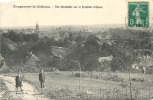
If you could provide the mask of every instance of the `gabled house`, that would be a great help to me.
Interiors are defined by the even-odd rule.
[[[0,62],[4,62],[4,59],[1,55],[0,53]]]
[[[61,60],[62,58],[61,54],[60,56],[56,55],[55,55],[50,58],[53,60]]]
[[[144,71],[144,73],[152,73],[153,69],[153,58],[149,57],[151,58],[145,58],[139,63],[139,67],[140,65]]]
[[[38,63],[39,59],[31,52],[30,51],[29,56],[26,57],[29,59],[26,63],[24,67],[24,69],[26,72],[35,73],[33,72],[38,72]]]
[[[51,46],[52,53],[53,55],[51,57],[51,61],[50,59],[51,63],[51,67],[53,68],[54,67],[60,70],[63,70],[64,66],[65,66],[64,59],[66,56],[68,49],[61,47]]]
[[[0,72],[1,74],[6,73],[14,72],[5,64],[5,62],[4,58],[0,55],[0,63],[1,61],[0,68]]]

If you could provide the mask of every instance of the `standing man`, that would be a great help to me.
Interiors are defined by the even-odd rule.
[[[18,74],[15,79],[16,83],[16,95],[18,91],[18,87],[20,87],[21,91],[23,91],[22,88],[22,78],[20,74],[20,72],[18,72]]]
[[[44,87],[45,75],[43,69],[41,69],[41,72],[39,74],[39,79],[41,87],[41,88],[45,88]],[[42,90],[42,92],[43,92],[43,91]]]

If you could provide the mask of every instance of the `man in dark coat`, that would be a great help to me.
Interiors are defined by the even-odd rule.
[[[16,90],[17,88],[16,93],[18,91],[18,87],[20,87],[21,91],[23,91],[22,88],[22,78],[20,74],[20,72],[18,72],[18,74],[15,78],[16,86]]]
[[[44,87],[45,75],[43,69],[41,69],[41,72],[39,74],[39,79],[41,87],[41,88],[45,88]]]

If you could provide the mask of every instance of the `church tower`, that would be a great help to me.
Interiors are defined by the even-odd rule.
[[[39,32],[39,25],[37,21],[36,26],[36,34],[40,33]]]

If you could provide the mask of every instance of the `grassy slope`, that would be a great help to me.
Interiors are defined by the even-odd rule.
[[[127,96],[123,95],[122,93],[126,94],[125,93],[126,89],[122,89],[120,86],[121,82],[107,81],[105,80],[92,78],[86,77],[81,78],[81,95],[78,95],[79,91],[79,78],[73,77],[72,77],[71,73],[67,72],[62,72],[54,73],[56,72],[52,72],[50,73],[45,73],[46,77],[44,92],[44,95],[51,98],[52,99],[81,99],[79,98],[86,99],[97,99],[104,98],[108,97],[106,93],[106,89],[107,91],[111,91],[111,93],[113,93],[113,89],[116,87],[120,88],[120,90],[124,91],[121,93],[115,94],[108,94],[112,97],[116,98],[118,94],[118,98],[126,98]],[[146,82],[132,82],[132,86],[139,89],[140,93],[140,94],[138,95],[141,99],[142,97],[147,98],[149,94],[149,91],[148,86],[149,82],[148,81]],[[32,74],[28,73],[30,74],[25,75],[25,80],[33,84],[38,88],[36,89],[40,89],[40,84],[38,80],[38,74]],[[132,74],[131,77],[136,77],[144,78],[148,80],[151,80],[151,76],[149,75]],[[128,79],[128,74],[126,73],[118,73],[118,76],[123,78],[125,81],[129,82]],[[107,73],[103,73],[103,76],[107,77]],[[129,89],[126,90],[129,92]],[[135,93],[133,90],[133,94]],[[129,96],[130,97],[129,95],[128,93],[128,98]]]
[[[3,94],[1,96],[3,97],[0,97],[0,99],[6,99],[8,96],[9,95],[7,91],[8,90],[5,84],[3,79],[0,78],[0,94]]]

